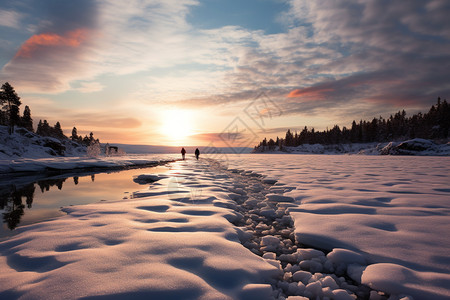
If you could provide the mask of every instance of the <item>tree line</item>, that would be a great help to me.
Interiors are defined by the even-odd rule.
[[[399,111],[387,119],[382,117],[374,118],[370,121],[360,120],[359,122],[353,121],[350,128],[344,126],[342,129],[336,124],[331,130],[317,131],[313,128],[309,129],[306,125],[301,132],[293,132],[288,128],[284,138],[268,139],[264,138],[254,149],[260,151],[281,149],[286,146],[290,146],[294,147],[304,144],[322,144],[326,145],[331,144],[354,143],[386,142],[396,140],[418,138],[431,139],[435,140],[448,138],[450,126],[450,107],[446,100],[441,101],[439,96],[436,104],[432,106],[426,114],[419,113],[407,118],[405,110]]]
[[[14,88],[7,82],[2,85],[0,92],[0,104],[1,108],[0,113],[0,125],[8,126],[8,132],[10,135],[14,133],[14,127],[21,127],[26,129],[31,132],[34,132],[33,123],[29,106],[25,106],[22,117],[20,114],[20,106],[22,103]],[[59,139],[60,141],[70,139],[64,133],[59,120],[53,127],[45,120],[39,120],[35,133],[41,136],[47,136]],[[99,140],[94,138],[94,136],[92,132],[84,137],[78,135],[76,127],[73,127],[72,131],[71,140],[82,145],[88,146],[95,142],[99,143]]]

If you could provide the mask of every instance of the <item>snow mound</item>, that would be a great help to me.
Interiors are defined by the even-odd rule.
[[[450,282],[450,274],[446,274],[445,276],[438,276],[431,272],[419,272],[396,264],[384,263],[380,263],[376,264],[370,265],[363,271],[361,282],[375,289],[386,291],[391,294],[402,294],[406,291],[414,297],[414,299],[429,299],[430,294],[435,294],[434,299],[448,299],[449,294],[446,288]]]

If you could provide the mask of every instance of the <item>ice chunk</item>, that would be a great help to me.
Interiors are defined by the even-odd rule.
[[[327,298],[328,299],[332,299],[334,296],[332,289],[329,287],[324,287],[323,286],[322,291],[324,297],[323,299]]]
[[[154,174],[140,174],[142,175],[135,176],[133,180],[135,182],[139,184],[146,184],[150,183],[155,182],[165,177],[160,175]]]
[[[306,287],[306,291],[310,293],[313,297],[314,298],[318,297],[322,297],[323,292],[322,291],[322,287],[320,282],[316,281],[315,282],[309,283]]]
[[[322,251],[308,248],[309,249],[298,249],[297,252],[298,257],[304,260],[309,260],[313,258],[320,257],[325,255]]]
[[[268,178],[265,178],[261,181],[268,184],[274,184],[278,181],[277,179],[266,177]]]
[[[340,263],[349,264],[353,264],[351,263],[362,265],[366,265],[367,263],[365,258],[360,254],[350,250],[345,249],[335,248],[333,251],[327,254],[327,258],[336,265],[339,265]]]
[[[296,263],[297,261],[296,257],[294,255],[290,254],[281,254],[279,258],[282,261],[292,263]]]
[[[355,298],[350,295],[346,290],[342,289],[335,289],[337,290],[333,290],[333,300],[354,300]]]
[[[309,300],[309,298],[301,296],[290,296],[286,299],[289,300]]]
[[[276,258],[276,254],[272,252],[267,252],[263,254],[263,258],[266,259],[270,259],[275,260]]]
[[[302,282],[303,284],[307,284],[310,279],[312,276],[312,274],[311,273],[306,271],[301,270],[296,272],[295,272],[292,277],[293,280],[298,282]]]
[[[303,260],[305,261],[301,261],[299,265],[302,270],[307,270],[313,272],[311,273],[321,272],[323,269],[323,265],[318,262],[311,260]]]
[[[334,289],[338,289],[339,287],[335,280],[330,276],[327,276],[323,278],[322,277],[321,282],[323,287],[329,287],[334,290]]]
[[[272,208],[263,208],[265,209],[261,209],[260,214],[265,217],[268,218],[274,218],[276,217],[276,213],[274,209]]]
[[[291,294],[297,294],[298,292],[298,286],[296,282],[292,282],[289,284],[288,291]]]
[[[267,194],[266,197],[269,200],[267,201],[280,202],[294,202],[294,198],[277,194]]]
[[[263,236],[261,240],[261,245],[264,246],[278,246],[280,243],[280,239],[274,236]]]

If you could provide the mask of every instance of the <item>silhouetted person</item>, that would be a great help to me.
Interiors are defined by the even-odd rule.
[[[186,150],[183,148],[181,149],[182,159],[185,160],[185,158]]]
[[[198,148],[196,148],[195,152],[195,156],[198,161],[199,158],[200,152]]]

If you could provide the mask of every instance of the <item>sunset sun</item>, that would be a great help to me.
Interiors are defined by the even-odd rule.
[[[190,111],[175,109],[165,111],[161,115],[161,125],[160,132],[170,143],[175,144],[182,143],[193,133],[192,128],[193,119]]]

